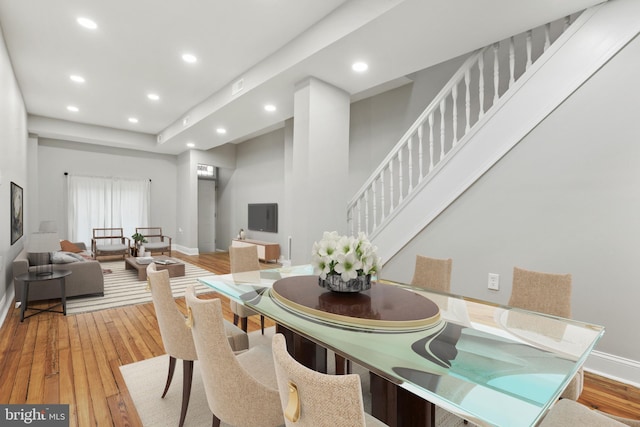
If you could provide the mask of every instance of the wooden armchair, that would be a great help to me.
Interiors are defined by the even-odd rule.
[[[129,238],[124,236],[122,228],[94,228],[92,236],[91,245],[92,256],[95,260],[99,256],[122,256],[124,258],[130,254],[130,242]]]
[[[167,253],[171,257],[171,252],[172,238],[168,236],[163,235],[161,227],[136,227],[136,233],[142,234],[148,242],[143,244],[146,251],[148,251],[152,254],[163,254]]]

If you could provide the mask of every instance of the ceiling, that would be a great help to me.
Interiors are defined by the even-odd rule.
[[[368,0],[0,0],[0,25],[29,116],[29,132],[45,137],[171,154],[188,151],[187,142],[202,150],[231,142],[236,143],[279,126],[293,115],[293,96],[296,84],[312,75],[349,92],[354,100],[409,81],[406,75],[601,2],[594,0]],[[87,30],[75,21],[81,15],[97,22],[96,30]],[[370,68],[364,73],[353,73],[350,65],[357,60],[366,61]],[[188,52],[197,56],[196,63],[185,63],[180,56]],[[70,75],[84,76],[85,83],[72,82]],[[269,102],[277,109],[269,113],[263,108]],[[156,101],[146,98],[150,92],[160,96]],[[77,106],[78,112],[67,111],[69,105]],[[224,127],[224,135],[215,131]],[[137,123],[127,121],[135,116]]]

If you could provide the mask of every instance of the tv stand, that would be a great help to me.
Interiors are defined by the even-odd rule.
[[[257,246],[258,254],[258,258],[263,261],[267,262],[272,261],[277,262],[280,256],[280,246],[276,243],[271,243],[262,241],[247,239],[232,239],[232,246],[237,247],[249,246],[253,245]]]

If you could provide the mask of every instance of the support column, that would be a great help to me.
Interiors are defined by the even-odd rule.
[[[348,93],[327,83],[311,77],[297,85],[294,98],[294,125],[291,152],[291,166],[287,178],[287,187],[292,189],[290,218],[292,223],[292,261],[293,265],[310,262],[313,241],[320,240],[324,231],[337,231],[345,234],[347,230],[346,209],[348,198],[348,188],[350,97]]]

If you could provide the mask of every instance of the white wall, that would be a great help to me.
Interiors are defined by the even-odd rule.
[[[101,146],[47,139],[41,139],[37,146],[38,184],[38,216],[32,226],[37,229],[40,220],[55,220],[58,225],[60,237],[67,238],[66,187],[65,172],[81,175],[151,179],[151,225],[163,227],[163,233],[172,237],[176,236],[176,196],[177,192],[176,171],[176,156],[155,154],[146,152],[118,149]],[[85,242],[88,246],[91,242]]]
[[[28,198],[30,193],[27,180],[30,173],[36,173],[27,169],[27,138],[26,111],[20,90],[16,81],[1,31],[0,32],[0,208],[0,319],[4,319],[4,314],[10,305],[13,291],[8,287],[12,286],[12,273],[11,262],[23,248],[25,236],[31,231],[26,223],[30,209],[25,198],[24,211],[24,236],[12,245],[10,231],[10,193],[11,181],[23,187],[24,196]]]
[[[596,349],[619,358],[625,358],[640,366],[640,347],[632,331],[636,324],[637,303],[640,299],[640,273],[636,267],[640,234],[640,169],[637,162],[640,157],[640,130],[637,117],[637,101],[640,97],[640,82],[636,76],[640,61],[640,41],[636,39],[561,105],[503,159],[385,266],[382,277],[410,281],[416,254],[453,258],[452,292],[505,304],[511,292],[512,271],[514,266],[540,271],[573,274],[572,306],[574,319],[605,325],[606,333]],[[487,291],[488,272],[500,274],[500,292]]]

